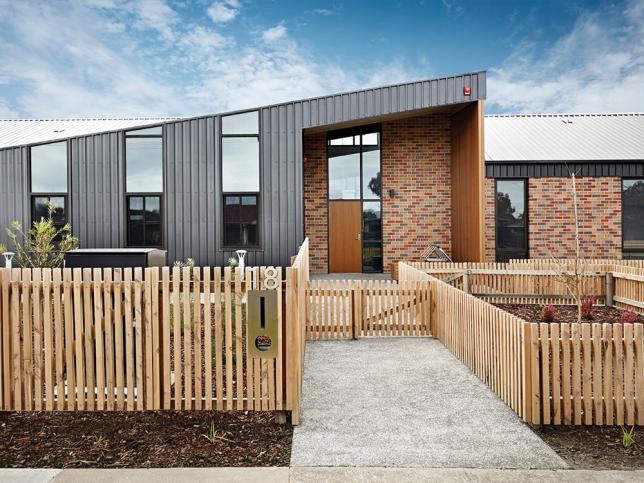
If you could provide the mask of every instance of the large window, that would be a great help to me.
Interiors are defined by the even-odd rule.
[[[622,210],[623,252],[623,258],[644,258],[644,179],[623,179],[623,206]]]
[[[48,218],[50,206],[52,210],[52,219],[56,228],[61,229],[68,221],[67,203],[68,181],[68,168],[67,141],[34,146],[30,150],[30,166],[31,218],[32,222]]]
[[[223,246],[232,249],[255,247],[260,246],[259,219],[260,167],[259,140],[259,120],[257,111],[222,117],[222,140],[221,145],[222,171],[223,221]]]
[[[368,131],[356,131],[329,136],[328,143],[328,194],[329,200],[360,200],[362,204],[362,266],[363,272],[383,272],[382,237],[381,190],[380,134],[376,128],[371,127]]]
[[[163,158],[162,153],[162,128],[160,126],[126,132],[125,140],[125,171],[127,235],[127,246],[132,247],[159,247],[163,246],[162,231]]]
[[[496,185],[496,261],[505,262],[513,258],[528,258],[527,213],[527,193],[525,180],[497,180]]]

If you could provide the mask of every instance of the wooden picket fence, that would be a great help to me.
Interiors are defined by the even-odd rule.
[[[399,280],[427,280],[430,284],[432,305],[431,314],[431,333],[439,340],[480,378],[525,421],[534,424],[595,424],[600,425],[623,424],[644,424],[644,326],[640,324],[543,324],[529,323],[408,264],[401,263],[399,267]],[[642,293],[632,287],[629,297],[635,297]]]
[[[287,268],[285,287],[280,267],[247,267],[243,273],[237,268],[214,268],[82,269],[0,269],[0,410],[137,410],[178,409],[281,411],[299,407],[299,394],[296,382],[302,371],[305,322],[305,282],[297,275],[307,269],[308,261],[301,260],[300,267]],[[276,358],[251,357],[247,339],[247,292],[252,289],[276,289],[278,301],[278,352]],[[287,313],[283,314],[283,290],[286,290]]]
[[[344,280],[319,280],[309,282],[308,299],[307,338],[311,340],[328,339],[353,339],[364,336],[430,336],[430,293],[428,283],[419,281],[397,282],[381,280],[356,281]]]

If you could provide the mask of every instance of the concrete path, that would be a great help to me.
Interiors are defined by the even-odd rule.
[[[308,342],[304,376],[301,424],[294,431],[291,467],[416,467],[552,469],[566,468],[564,461],[539,438],[488,388],[436,340],[428,338],[363,338],[356,341],[330,341]]]
[[[424,468],[170,468],[166,469],[72,469],[66,470],[0,469],[0,481],[4,483],[105,483],[142,483],[146,482],[161,483],[198,483],[205,482],[230,483],[253,482],[259,481],[263,483],[344,483],[348,481],[357,482],[411,483],[424,482],[471,482],[510,483],[539,481],[548,482],[593,483],[610,482],[631,483],[644,481],[644,471],[596,471],[574,470],[503,470]]]

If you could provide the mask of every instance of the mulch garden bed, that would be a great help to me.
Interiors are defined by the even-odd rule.
[[[290,458],[292,429],[290,424],[280,425],[275,422],[272,413],[248,412],[220,412],[157,411],[153,412],[40,412],[0,413],[0,467],[73,468],[217,467],[230,466],[288,466]],[[212,420],[218,436],[212,443],[204,436],[210,433]]]
[[[612,426],[547,426],[534,431],[550,446],[574,469],[614,470],[629,470],[644,469],[644,426],[636,426],[634,434],[636,443],[626,449],[622,443],[622,431],[620,427]]]
[[[534,304],[493,304],[496,306],[529,322],[539,323],[542,322],[541,313],[544,305]],[[596,306],[593,309],[593,320],[582,320],[582,322],[595,323],[620,323],[620,318],[624,311],[614,307]],[[555,305],[555,323],[570,323],[577,322],[577,307],[572,305]],[[639,323],[644,323],[644,316],[638,314],[636,321]]]

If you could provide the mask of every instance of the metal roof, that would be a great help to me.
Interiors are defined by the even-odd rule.
[[[0,149],[8,147],[61,140],[69,138],[110,131],[135,127],[152,125],[175,119],[171,118],[140,117],[138,118],[86,118],[64,119],[0,119]]]
[[[491,162],[613,161],[644,160],[644,113],[617,113],[613,114],[545,114],[523,115],[491,115],[485,117],[485,161]]]

